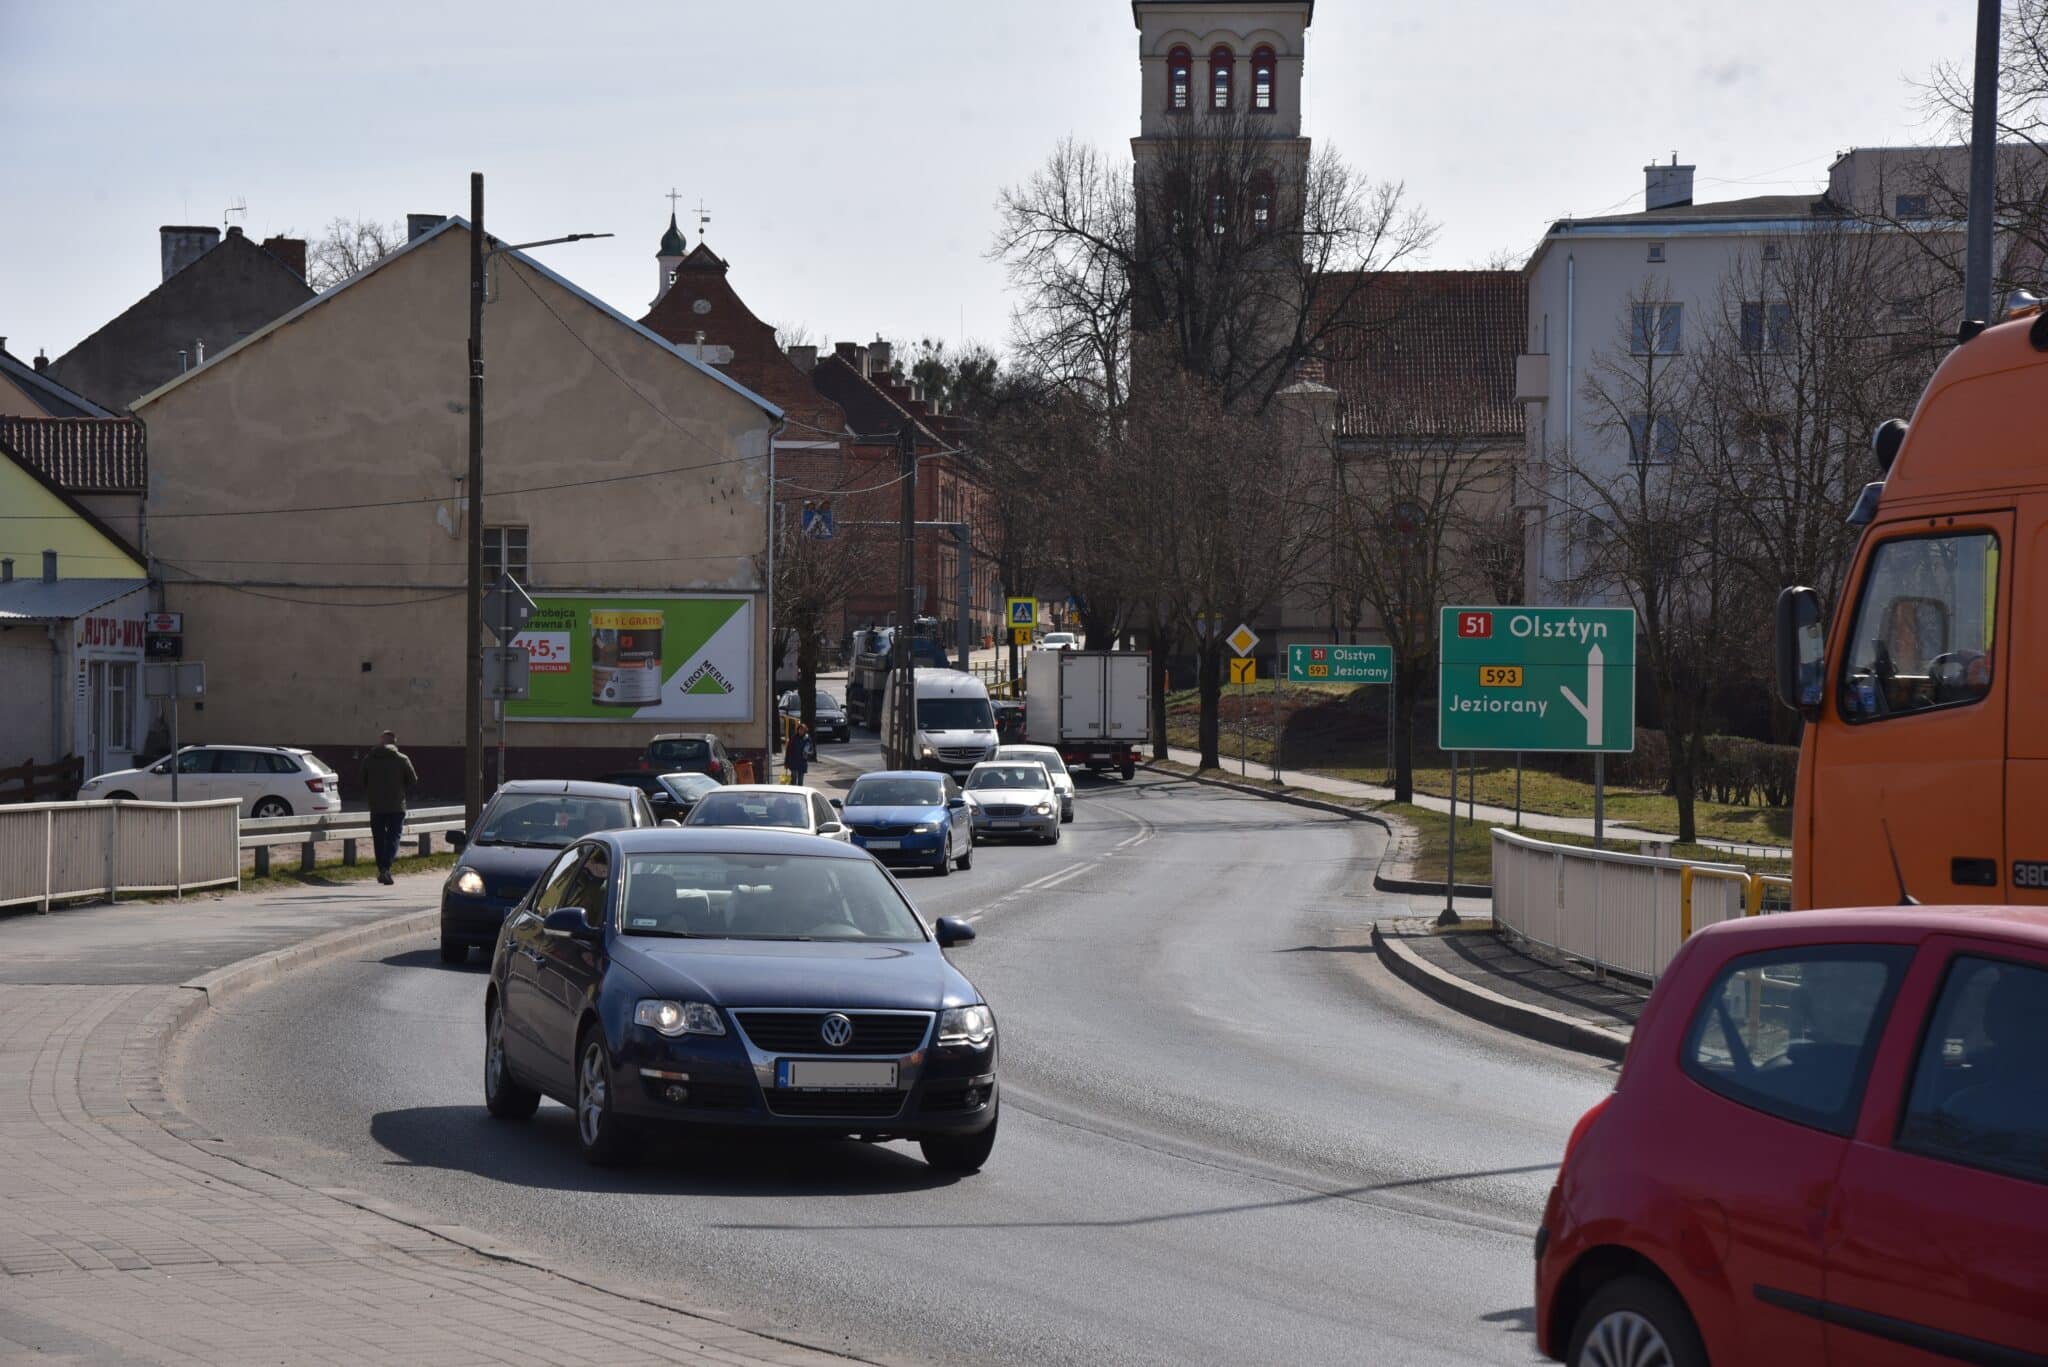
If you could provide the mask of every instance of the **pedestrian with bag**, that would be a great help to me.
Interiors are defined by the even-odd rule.
[[[783,765],[791,784],[800,785],[804,783],[810,759],[810,743],[809,730],[802,721],[793,721],[783,755]]]
[[[366,755],[361,766],[361,783],[367,801],[379,882],[388,885],[395,883],[391,870],[397,856],[407,810],[407,796],[419,781],[411,760],[397,747],[395,732],[386,730],[381,733],[380,744]]]

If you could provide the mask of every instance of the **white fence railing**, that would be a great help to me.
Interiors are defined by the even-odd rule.
[[[262,878],[270,873],[272,849],[299,845],[301,871],[310,872],[315,866],[317,844],[339,840],[344,845],[343,864],[355,864],[358,843],[372,838],[367,811],[345,811],[330,814],[242,820],[240,827],[239,848],[254,851],[254,875]],[[456,805],[408,810],[401,839],[416,839],[420,856],[431,853],[432,833],[460,830],[464,827],[465,807]]]
[[[84,898],[113,898],[123,893],[182,892],[239,881],[238,800],[224,799],[181,804],[122,800],[0,805],[0,907],[37,903],[46,911],[56,902]]]
[[[1542,841],[1496,827],[1492,834],[1494,925],[1520,938],[1604,969],[1654,982],[1695,928],[1765,910],[1772,891],[1787,880],[1751,873],[1742,866],[1597,850]]]

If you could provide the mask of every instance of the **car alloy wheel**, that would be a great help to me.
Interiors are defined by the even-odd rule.
[[[1612,1312],[1603,1317],[1592,1327],[1578,1361],[1578,1367],[1670,1367],[1672,1360],[1669,1350],[1656,1326],[1640,1314],[1626,1309]]]
[[[534,1114],[541,1100],[538,1092],[520,1085],[512,1077],[505,1057],[504,1038],[504,1015],[502,1006],[494,1000],[487,1014],[486,1034],[485,1085],[487,1110],[494,1116],[504,1119],[524,1119]]]
[[[576,1113],[580,1145],[586,1159],[597,1166],[610,1166],[623,1162],[628,1155],[629,1146],[613,1108],[609,1066],[602,1034],[592,1027],[583,1036],[579,1053]]]
[[[252,818],[257,819],[265,819],[289,816],[292,812],[289,804],[281,798],[267,797],[257,801],[252,810]]]
[[[1648,1277],[1629,1276],[1601,1287],[1578,1315],[1566,1360],[1576,1367],[1706,1367],[1706,1353],[1684,1304],[1666,1283]]]

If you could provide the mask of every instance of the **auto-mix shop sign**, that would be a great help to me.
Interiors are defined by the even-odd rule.
[[[530,689],[527,700],[506,704],[512,719],[707,722],[747,720],[755,711],[753,601],[747,597],[700,595],[609,597],[560,597],[535,595],[535,611],[511,644],[529,651]]]
[[[1542,607],[1444,607],[1439,636],[1440,662],[1439,749],[1446,750],[1632,752],[1635,726],[1635,617],[1632,609]]]

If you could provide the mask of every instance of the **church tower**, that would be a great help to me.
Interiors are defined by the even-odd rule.
[[[677,271],[689,250],[686,238],[680,231],[674,210],[672,208],[671,221],[661,240],[657,255],[659,274],[657,292],[651,304],[658,304],[674,283]]]
[[[1248,135],[1277,142],[1277,160],[1305,165],[1310,145],[1302,133],[1300,104],[1306,32],[1313,18],[1313,0],[1132,0],[1133,17],[1139,32],[1142,107],[1140,132],[1132,144],[1140,179],[1168,145],[1214,130],[1243,128]]]

